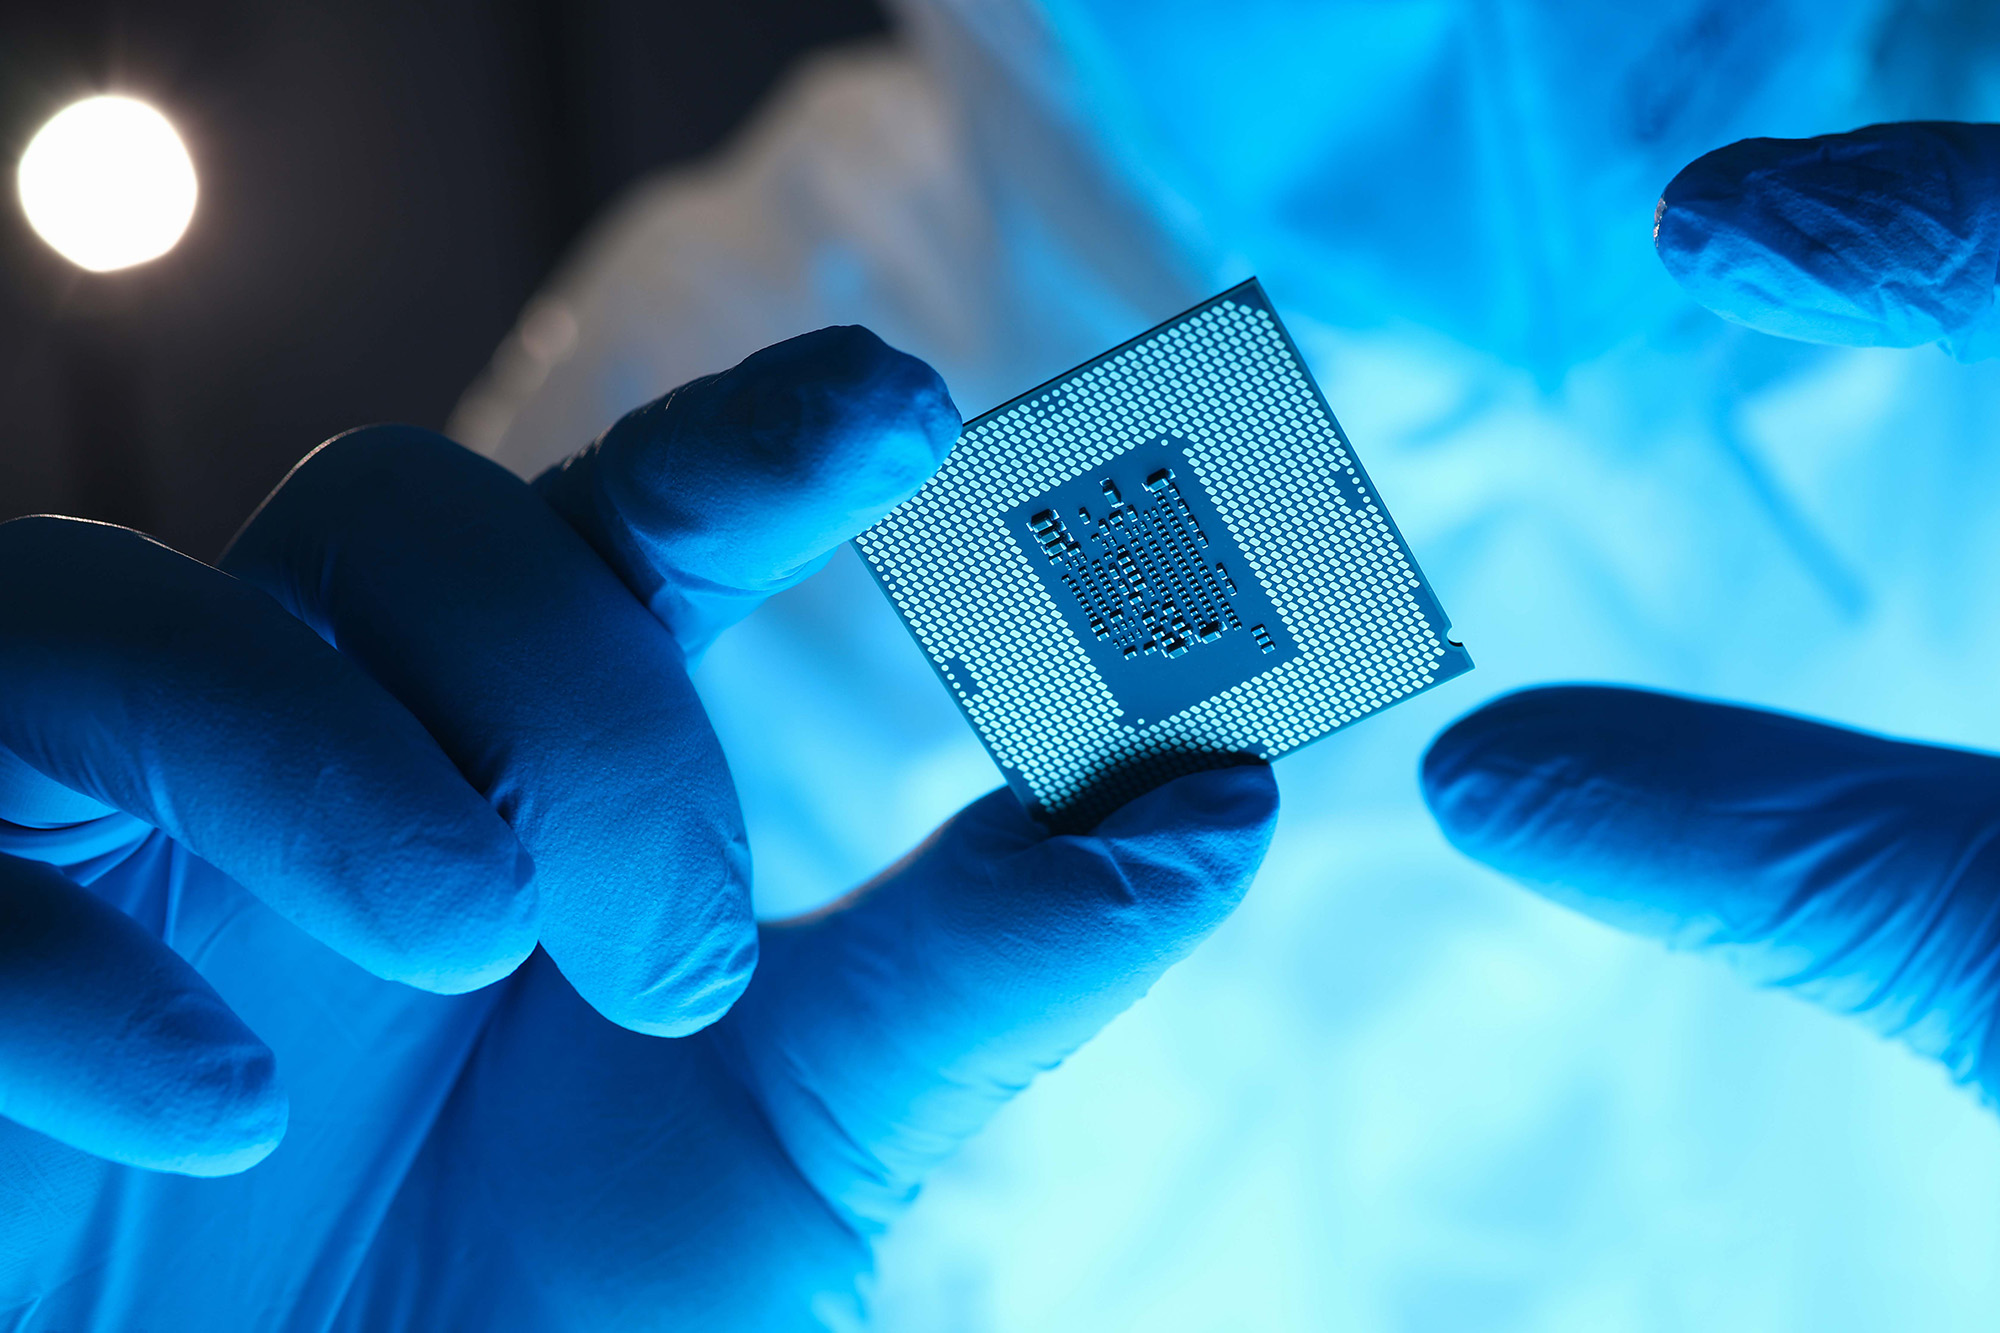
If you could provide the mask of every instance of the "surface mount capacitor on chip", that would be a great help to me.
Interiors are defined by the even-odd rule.
[[[856,539],[858,549],[1020,799],[1038,819],[1059,831],[1085,830],[1125,801],[1176,776],[1257,756],[1270,760],[1472,668],[1471,662],[1269,301],[1253,279],[969,423],[941,469],[918,493]]]

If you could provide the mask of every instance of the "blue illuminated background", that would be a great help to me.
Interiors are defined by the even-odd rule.
[[[1777,706],[1898,734],[1998,748],[2000,372],[1927,350],[1854,352],[1790,344],[1729,326],[1687,301],[1650,253],[1658,191],[1688,159],[1740,136],[1823,133],[1877,120],[2000,113],[2000,20],[1965,0],[1672,0],[1642,7],[1566,0],[985,0],[910,0],[899,9],[907,46],[825,60],[796,79],[725,159],[629,197],[544,295],[459,414],[460,434],[529,473],[646,396],[806,326],[854,319],[938,364],[969,417],[1254,271],[1280,308],[1480,669],[1279,764],[1285,812],[1269,862],[1237,917],[1096,1042],[1036,1085],[936,1179],[881,1252],[876,1321],[896,1333],[1074,1330],[1742,1330],[1990,1329],[2000,1298],[2000,1124],[1939,1071],[1858,1026],[1558,910],[1448,850],[1417,798],[1416,759],[1437,729],[1484,698],[1533,681],[1611,679]],[[765,915],[812,907],[897,855],[998,776],[851,551],[718,642],[698,674],[744,795]]]

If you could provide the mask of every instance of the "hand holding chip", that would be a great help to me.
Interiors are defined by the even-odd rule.
[[[1461,849],[1561,901],[1619,926],[1687,947],[1715,949],[1752,980],[1791,988],[1903,1039],[2000,1103],[2000,837],[2000,758],[1952,749],[1900,743],[1780,715],[1633,690],[1574,687],[1505,696],[1459,721],[1438,739],[1423,763],[1424,792],[1447,835]],[[1963,358],[1993,353],[1995,261],[2000,254],[2000,127],[1910,123],[1803,141],[1749,140],[1695,162],[1668,187],[1655,230],[1662,259],[1698,299],[1738,322],[1785,336],[1865,346],[1909,346],[1940,339]]]
[[[0,1167],[12,1200],[0,1247],[35,1259],[0,1276],[0,1308],[32,1308],[65,1329],[131,1326],[139,1298],[149,1327],[247,1327],[278,1309],[313,1327],[549,1327],[667,1319],[714,1327],[788,1326],[853,1297],[871,1237],[906,1203],[931,1165],[1145,988],[1228,912],[1256,869],[1276,810],[1269,769],[1254,765],[1187,777],[1133,802],[1088,837],[1047,838],[1003,791],[976,803],[875,882],[808,920],[758,927],[748,918],[744,853],[726,773],[687,685],[681,660],[920,482],[953,436],[957,418],[934,375],[860,330],[828,330],[783,344],[631,416],[540,488],[573,528],[521,483],[436,436],[391,427],[353,433],[304,462],[251,522],[225,562],[235,581],[193,566],[250,628],[176,641],[171,602],[153,618],[199,665],[274,633],[371,696],[476,815],[498,808],[504,907],[545,945],[500,984],[447,1000],[366,975],[318,942],[341,943],[308,914],[289,927],[219,869],[153,837],[90,867],[99,937],[182,946],[272,1051],[307,1135],[262,1168],[218,1183],[114,1167],[0,1121]],[[419,833],[454,827],[427,806],[353,825],[355,849],[327,885],[346,894],[373,881],[369,848],[420,854]],[[278,748],[256,769],[202,750],[179,759],[190,791],[232,775],[267,786],[301,758]],[[470,959],[433,988],[476,986],[527,951],[503,934],[450,946]],[[377,923],[401,921],[454,881],[417,864]],[[218,677],[226,693],[297,672],[267,652]],[[238,1283],[207,1283],[190,1247],[241,1248]],[[174,1096],[170,1057],[126,1070],[140,1100]],[[335,780],[368,726],[337,713],[342,732],[319,781]],[[260,715],[271,738],[315,704],[279,692]],[[205,1170],[235,1170],[269,1149],[283,1119],[240,1157],[208,1161]],[[366,790],[385,802],[400,793],[392,754]],[[238,1025],[245,1061],[270,1084],[270,1059]],[[237,840],[252,849],[299,834],[245,826]],[[262,805],[246,795],[216,805],[249,826]],[[350,798],[326,811],[336,828],[372,808]],[[321,639],[243,587],[263,587]]]
[[[1010,1097],[1124,1008],[1229,912],[1256,871],[1276,813],[1270,770],[1253,765],[1190,776],[1131,803],[1087,837],[1048,837],[1004,790],[973,804],[896,867],[832,906],[803,920],[762,926],[756,975],[727,1017],[685,1042],[652,1042],[600,1021],[563,980],[553,948],[516,977],[373,1246],[349,1313],[360,1328],[387,1322],[507,1327],[521,1309],[565,1310],[595,1327],[662,1318],[704,1327],[787,1327],[816,1302],[849,1300],[872,1238],[912,1199],[925,1174]],[[932,372],[855,328],[784,342],[624,419],[593,446],[536,484],[694,652],[764,596],[806,575],[841,541],[920,485],[957,430],[957,416]],[[456,1281],[426,1287],[419,1276],[450,1267]]]

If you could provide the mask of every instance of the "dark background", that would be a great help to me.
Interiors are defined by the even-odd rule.
[[[0,234],[0,516],[57,511],[131,524],[201,558],[213,558],[256,503],[302,453],[340,429],[382,419],[438,427],[569,242],[604,203],[643,173],[714,150],[801,55],[820,46],[885,33],[875,0],[423,0],[194,0],[116,5],[80,2],[0,5],[0,161],[7,171]],[[13,193],[13,164],[39,124],[69,102],[102,90],[130,93],[161,107],[189,143],[202,190],[190,232],[165,258],[117,274],[85,275],[49,250],[29,229]]]

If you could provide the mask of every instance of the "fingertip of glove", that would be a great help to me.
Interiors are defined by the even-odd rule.
[[[754,972],[759,951],[754,928],[742,938],[693,958],[683,959],[648,983],[596,997],[587,997],[602,1015],[621,1026],[644,1035],[672,1038],[690,1036],[721,1020],[742,996]]]
[[[920,359],[897,350],[863,327],[837,325],[761,349],[728,371],[695,381],[619,420],[594,448],[536,484],[573,521],[583,512],[592,541],[646,597],[661,582],[768,595],[805,577],[831,552],[922,487],[949,451],[960,430],[961,418],[939,374]]]
[[[154,1168],[191,1176],[211,1178],[237,1174],[263,1161],[280,1145],[289,1126],[289,1100],[273,1071],[262,1083],[232,1088],[182,1151],[161,1157]]]
[[[1494,778],[1537,768],[1550,752],[1564,748],[1564,735],[1580,726],[1580,712],[1599,713],[1600,695],[1624,692],[1591,686],[1541,686],[1501,695],[1457,719],[1434,739],[1420,761],[1419,786],[1430,809],[1441,819],[1460,819],[1479,810],[1483,792]]]
[[[1139,797],[1107,816],[1092,834],[1115,857],[1139,857],[1151,862],[1178,861],[1197,879],[1222,890],[1231,901],[1240,896],[1263,859],[1275,827],[1279,804],[1277,784],[1267,763],[1248,763],[1183,775]]]
[[[126,1057],[152,1066],[121,1071],[121,1083],[149,1077],[153,1085],[146,1094],[131,1093],[133,1107],[144,1106],[126,1149],[109,1154],[132,1165],[191,1176],[212,1177],[236,1174],[263,1160],[281,1143],[289,1123],[289,1099],[278,1077],[274,1054],[221,1005],[187,995],[143,1021],[163,1039],[151,1048],[160,1054],[157,1062],[147,1061],[144,1046]]]
[[[1993,306],[1995,237],[1991,219],[2000,185],[1994,178],[2000,139],[1986,126],[1914,122],[1883,125],[1809,139],[1749,138],[1712,151],[1688,165],[1666,186],[1655,214],[1654,241],[1662,264],[1697,301],[1726,318],[1778,337],[1852,346],[1916,346],[1957,333]]]
[[[1772,197],[1783,189],[1766,179],[1791,141],[1756,139],[1735,143],[1702,156],[1682,169],[1667,186],[1656,206],[1653,236],[1656,253],[1669,274],[1700,304],[1729,320],[1783,336],[1809,336],[1800,320],[1827,303],[1787,257],[1805,239],[1782,221],[1783,208]]]
[[[925,360],[892,347],[864,325],[835,325],[804,334],[755,354],[745,365],[770,355],[781,380],[790,383],[802,378],[817,385],[837,402],[908,415],[921,424],[941,456],[962,421],[941,377]]]
[[[531,955],[537,942],[539,897],[532,858],[495,814],[490,821],[504,838],[487,830],[471,839],[481,846],[429,849],[437,854],[414,859],[405,869],[412,877],[425,881],[406,894],[376,892],[384,908],[373,916],[374,936],[363,961],[380,976],[438,994],[458,994],[473,991],[509,976]],[[409,911],[391,916],[386,904],[399,898],[411,905]]]
[[[849,490],[868,490],[870,504],[887,505],[919,488],[948,453],[963,423],[940,375],[923,360],[893,348],[864,326],[832,326],[788,340],[755,354],[714,386],[717,392],[736,391],[791,400],[788,410],[808,429],[805,447],[816,450],[816,470]]]
[[[1185,775],[1132,802],[1105,820],[1102,831],[1114,837],[1123,815],[1153,827],[1177,825],[1268,835],[1278,813],[1279,795],[1274,775],[1268,764],[1255,760]]]
[[[1248,755],[1242,761],[1181,775],[1127,802],[1103,820],[1096,831],[1102,836],[1115,836],[1123,829],[1149,827],[1176,819],[1192,819],[1203,823],[1256,824],[1274,818],[1278,802],[1277,784],[1269,764]]]
[[[1539,873],[1546,858],[1567,856],[1588,840],[1589,828],[1616,791],[1646,788],[1656,768],[1673,763],[1677,737],[1695,728],[1714,706],[1668,694],[1609,686],[1565,685],[1536,687],[1502,696],[1457,720],[1434,740],[1421,761],[1419,779],[1423,798],[1449,842],[1470,856],[1522,875]]]

